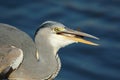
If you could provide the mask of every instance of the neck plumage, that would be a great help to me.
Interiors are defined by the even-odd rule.
[[[53,77],[55,77],[59,71],[60,70],[61,64],[57,53],[58,49],[54,49],[48,41],[48,40],[39,34],[35,37],[35,43],[38,51],[39,57],[39,62],[41,66],[40,67],[40,68],[44,68],[42,69],[46,71],[43,71],[50,76]]]

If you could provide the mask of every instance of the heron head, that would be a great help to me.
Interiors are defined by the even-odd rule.
[[[40,28],[40,29],[36,32],[40,34],[41,38],[45,38],[43,39],[48,41],[46,42],[50,42],[48,43],[54,47],[54,48],[58,48],[58,49],[65,46],[70,44],[79,42],[82,43],[86,44],[93,45],[97,46],[98,44],[92,42],[84,39],[84,37],[90,37],[88,38],[98,39],[98,38],[89,34],[82,32],[70,29],[66,27],[62,24],[57,22],[51,21],[47,21],[43,23]]]

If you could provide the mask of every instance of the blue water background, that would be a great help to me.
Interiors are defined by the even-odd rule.
[[[60,58],[61,56],[62,68],[59,74],[56,78],[55,80],[120,80],[120,0],[0,0],[0,23],[4,23],[9,24],[15,26],[29,34],[32,38],[33,38],[35,31],[39,26],[41,23],[47,20],[51,20],[60,22],[64,24],[68,27],[74,29],[79,29],[80,27],[80,30],[91,34],[96,36],[100,38],[100,40],[99,41],[93,40],[92,41],[100,44],[100,46],[96,47],[97,46],[92,46],[79,43],[80,44],[74,44],[61,49],[59,53]]]

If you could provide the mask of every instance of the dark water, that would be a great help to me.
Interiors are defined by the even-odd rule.
[[[79,27],[80,27],[82,31],[86,32],[99,37],[101,39],[98,41],[94,40],[94,42],[98,43],[101,45],[98,47],[82,44],[74,44],[65,48],[61,49],[59,52],[59,54],[61,58],[62,64],[62,68],[60,72],[60,73],[55,80],[120,80],[120,0],[17,0],[0,0],[0,22],[2,23],[6,23],[17,27],[29,34],[32,38],[34,34],[36,29],[38,28],[41,23],[47,20],[52,20],[60,22],[71,28],[75,29]]]

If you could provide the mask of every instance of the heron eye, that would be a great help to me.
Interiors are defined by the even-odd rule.
[[[54,30],[56,32],[60,31],[59,28],[55,27]]]
[[[55,27],[54,30],[56,32],[63,31],[65,29],[63,28]]]

